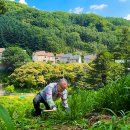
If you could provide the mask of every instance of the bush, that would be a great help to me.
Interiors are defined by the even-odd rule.
[[[12,85],[8,85],[5,89],[6,93],[9,94],[14,92],[15,90],[14,91],[14,86]]]
[[[101,89],[99,91],[96,96],[97,98],[96,100],[98,104],[97,104],[96,108],[98,109],[107,108],[111,109],[116,112],[119,112],[117,111],[121,110],[125,111],[130,109],[130,89],[129,91],[130,87],[130,75],[126,77],[121,77],[123,78],[116,80],[118,81],[113,81],[112,83]]]
[[[70,83],[74,86],[78,85],[76,83],[81,80],[83,84],[81,85],[84,86],[86,75],[87,77],[87,71],[89,68],[90,67],[86,64],[76,64],[72,63],[66,64],[57,64],[51,65],[46,63],[40,62],[34,62],[36,63],[31,62],[15,70],[14,73],[11,74],[9,78],[10,78],[10,84],[12,84],[16,87],[31,88],[42,87],[46,85],[51,82],[55,82],[64,76],[68,81]]]

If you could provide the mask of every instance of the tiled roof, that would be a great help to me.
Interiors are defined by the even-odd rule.
[[[52,53],[48,52],[45,54],[49,57],[53,57],[55,55]]]
[[[59,53],[61,54],[56,54],[56,57],[60,57],[64,55],[64,53]]]
[[[50,57],[54,56],[54,54],[49,52],[41,51],[36,51],[38,52],[34,52],[33,55],[42,56],[46,56]]]
[[[45,55],[45,51],[37,51],[32,53],[34,54],[32,55],[39,55],[37,56],[44,55]]]

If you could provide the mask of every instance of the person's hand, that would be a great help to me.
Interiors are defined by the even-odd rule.
[[[55,111],[58,109],[55,107],[54,106],[52,110]]]

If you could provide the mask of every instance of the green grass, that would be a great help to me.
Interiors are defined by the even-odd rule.
[[[130,100],[129,102],[130,96],[130,76],[128,76],[118,80],[97,91],[84,91],[79,90],[75,91],[70,95],[69,96],[69,100],[68,100],[70,108],[70,112],[68,113],[64,112],[61,106],[60,101],[57,101],[56,104],[59,110],[55,113],[48,114],[44,113],[41,117],[33,117],[32,114],[33,107],[32,100],[34,96],[20,96],[22,95],[16,96],[1,96],[0,99],[0,103],[7,109],[15,127],[19,130],[23,129],[40,129],[38,128],[44,129],[48,128],[52,129],[61,125],[67,126],[70,127],[75,127],[73,128],[79,127],[82,129],[91,129],[89,130],[97,129],[95,130],[110,129],[110,130],[119,129],[125,130],[130,127],[129,126],[130,122],[129,113],[125,112],[128,111],[130,107]],[[113,116],[112,120],[108,122],[100,121],[98,122],[93,124],[91,128],[89,125],[88,120],[84,118],[84,116],[93,111],[97,112],[101,112],[104,111],[104,108],[107,108],[109,114],[110,112]]]

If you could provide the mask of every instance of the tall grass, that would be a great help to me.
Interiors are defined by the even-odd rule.
[[[95,93],[97,92],[91,91],[87,91],[89,92],[83,91],[79,91],[81,90],[77,91],[74,93],[69,97],[69,102],[68,100],[69,104],[70,110],[68,113],[61,111],[63,110],[58,108],[58,110],[56,114],[54,114],[56,119],[61,120],[72,121],[80,119],[86,114],[89,112],[91,112],[93,110],[96,103],[95,100]]]
[[[108,85],[101,89],[97,91],[92,91],[78,90],[73,92],[72,95],[69,96],[69,101],[68,101],[70,109],[70,111],[69,113],[65,113],[61,108],[61,106],[58,107],[58,111],[50,116],[51,119],[55,119],[57,121],[64,122],[68,122],[83,119],[84,116],[89,113],[93,111],[99,112],[104,110],[102,109],[104,108],[108,108],[112,110],[117,113],[120,110],[126,111],[129,110],[130,100],[130,90],[127,88],[130,88],[130,76],[126,77],[121,78],[123,79],[119,79],[116,81],[114,81]],[[112,119],[116,118],[116,116]]]
[[[105,108],[108,108],[114,111],[114,112],[118,112],[120,110],[126,111],[130,109],[130,89],[129,91],[130,85],[130,76],[126,76],[128,77],[124,77],[121,79],[116,80],[118,81],[114,81],[105,87],[101,89],[98,91],[84,91],[79,90],[75,92],[70,96],[69,100],[70,112],[66,114],[67,113],[62,112],[62,110],[59,110],[55,116],[59,118],[57,119],[64,120],[74,120],[82,118],[84,115],[90,112],[95,111],[102,111],[104,107]]]
[[[130,109],[130,90],[127,88],[130,88],[130,75],[126,77],[124,77],[118,80],[113,82],[100,90],[98,92],[96,97],[98,98],[96,99],[98,104],[95,107],[100,110],[103,108],[107,108],[111,109],[116,112],[120,110],[126,111]]]

